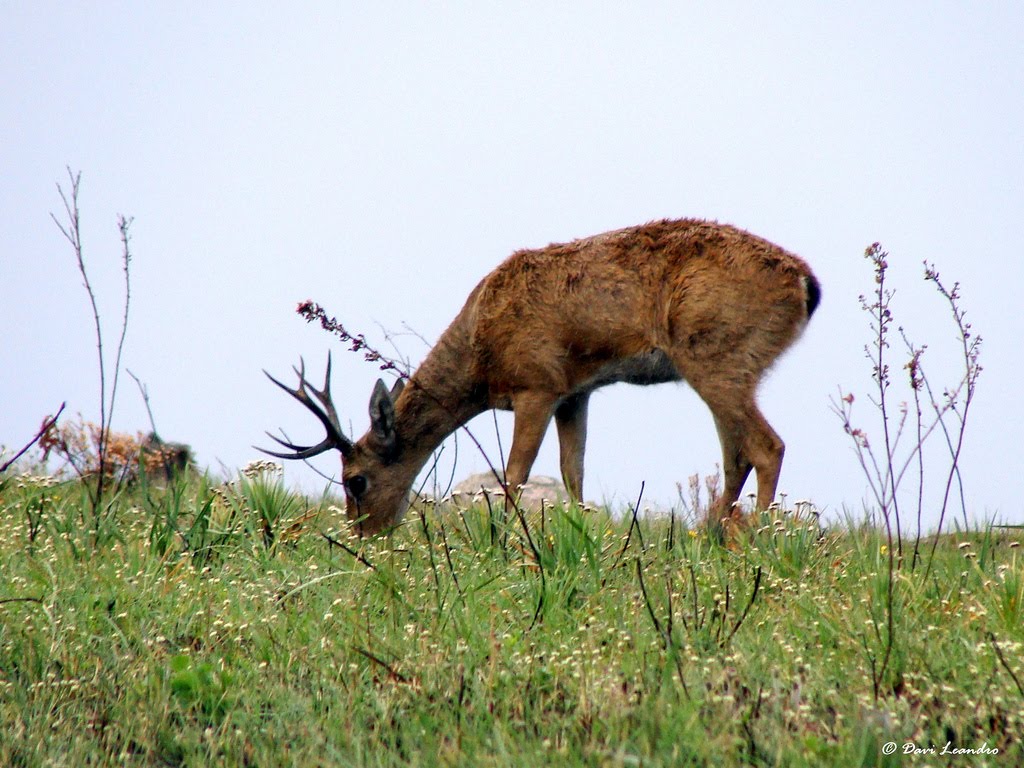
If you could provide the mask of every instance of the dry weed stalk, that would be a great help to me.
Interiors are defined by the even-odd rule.
[[[947,513],[954,480],[958,485],[965,529],[968,525],[960,462],[969,410],[975,396],[977,381],[983,367],[979,364],[982,338],[974,334],[960,303],[959,282],[948,288],[931,262],[924,262],[924,280],[931,282],[950,308],[958,334],[962,372],[957,382],[938,395],[927,374],[923,361],[927,346],[913,344],[902,326],[896,326],[908,356],[904,364],[913,408],[913,432],[908,429],[911,410],[908,401],[900,402],[894,411],[890,388],[890,341],[895,320],[892,308],[894,291],[886,285],[889,255],[877,242],[864,251],[874,273],[875,289],[870,297],[860,296],[861,308],[869,315],[872,340],[863,348],[871,366],[875,391],[867,398],[878,412],[882,437],[880,450],[875,449],[865,429],[853,423],[854,394],[840,391],[838,399],[832,399],[832,408],[852,441],[859,462],[885,525],[887,545],[886,636],[875,622],[874,635],[882,648],[880,660],[863,639],[869,655],[876,698],[890,661],[894,642],[893,614],[895,583],[894,571],[903,567],[903,532],[899,491],[912,465],[918,475],[916,529],[911,571],[920,563],[921,523],[925,494],[924,444],[938,430],[944,435],[949,456],[938,523],[924,577],[930,573]],[[903,447],[909,433],[912,437],[909,446]]]
[[[71,188],[67,192],[58,182],[57,189],[64,206],[66,221],[62,222],[54,213],[50,216],[72,248],[92,310],[99,367],[99,386],[100,416],[96,445],[97,472],[95,486],[89,488],[93,517],[97,520],[103,514],[106,493],[110,479],[114,478],[114,491],[120,486],[116,476],[107,470],[110,459],[112,434],[110,426],[115,404],[123,350],[127,332],[131,294],[130,271],[131,254],[130,247],[130,230],[132,218],[118,214],[117,223],[120,236],[122,268],[124,277],[124,298],[120,332],[115,352],[114,364],[109,377],[109,396],[108,391],[108,377],[101,319],[95,293],[85,263],[82,239],[79,200],[81,173],[72,172],[69,166],[67,170]]]

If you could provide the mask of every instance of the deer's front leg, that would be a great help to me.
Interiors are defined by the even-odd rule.
[[[531,392],[523,392],[513,398],[514,423],[513,438],[506,469],[506,481],[509,493],[517,497],[519,487],[526,482],[542,442],[554,409],[555,398],[545,393]]]
[[[587,419],[589,391],[571,396],[560,403],[555,410],[555,420],[559,438],[560,456],[560,467],[564,484],[571,498],[578,503],[583,501],[584,458],[587,429]]]

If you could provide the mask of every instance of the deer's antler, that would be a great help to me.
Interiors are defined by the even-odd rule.
[[[286,459],[306,459],[336,448],[346,457],[352,452],[353,443],[343,434],[330,392],[331,358],[329,353],[323,390],[316,389],[305,377],[304,359],[300,358],[300,368],[293,368],[299,379],[299,386],[294,389],[288,387],[264,370],[265,375],[275,384],[301,403],[317,417],[326,429],[327,435],[320,443],[310,446],[300,446],[281,439],[267,432],[268,436],[276,442],[290,451],[289,453],[277,452],[264,449],[258,449],[269,455]],[[316,397],[315,402],[311,394]]]

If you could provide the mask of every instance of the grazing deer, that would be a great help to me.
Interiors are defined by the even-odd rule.
[[[359,523],[361,533],[371,534],[398,524],[406,510],[412,484],[434,449],[452,432],[488,408],[514,411],[514,432],[504,480],[511,490],[526,481],[552,416],[557,427],[562,478],[571,497],[582,501],[588,400],[593,390],[616,381],[644,385],[686,380],[710,408],[722,445],[725,486],[713,523],[739,523],[743,519],[733,506],[752,468],[757,471],[757,508],[765,509],[773,502],[785,447],[756,406],[756,389],[765,372],[799,335],[820,300],[820,285],[805,262],[767,241],[732,226],[698,220],[664,220],[539,249],[517,251],[481,281],[405,387],[400,379],[391,390],[379,379],[369,401],[371,428],[356,442],[344,436],[329,392],[330,358],[323,390],[311,386],[301,366],[297,390],[270,379],[309,408],[327,429],[325,440],[307,448],[274,438],[290,453],[267,452],[282,458],[305,459],[334,448],[340,450],[348,516]]]

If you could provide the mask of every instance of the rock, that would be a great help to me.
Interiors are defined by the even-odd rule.
[[[562,481],[548,476],[532,476],[523,487],[520,503],[524,509],[536,510],[540,509],[543,501],[545,505],[562,504],[569,500]],[[495,497],[501,498],[502,488],[491,472],[473,474],[460,482],[454,487],[452,495],[458,502],[469,503],[483,490],[492,496],[492,505]]]

